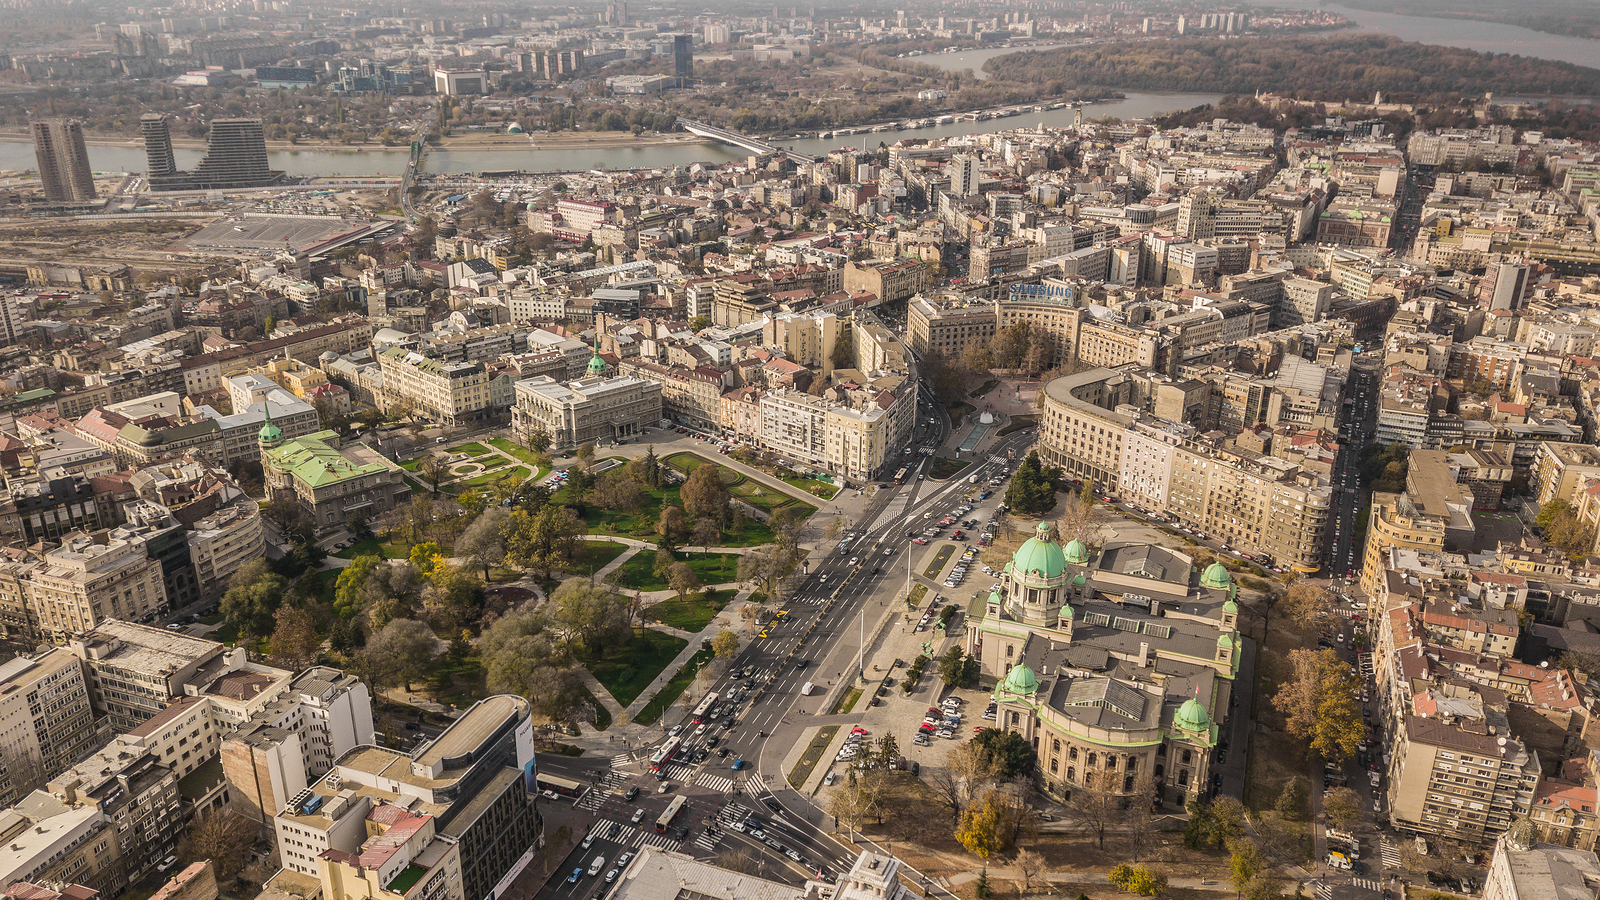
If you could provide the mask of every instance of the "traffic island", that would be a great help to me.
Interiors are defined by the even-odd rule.
[[[831,725],[820,728],[801,753],[800,757],[789,771],[788,782],[792,789],[799,790],[809,779],[816,767],[828,750],[839,729],[839,725]]]

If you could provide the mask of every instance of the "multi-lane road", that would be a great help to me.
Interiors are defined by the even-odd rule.
[[[1335,495],[1331,504],[1326,575],[1336,581],[1359,570],[1361,548],[1356,545],[1356,520],[1365,502],[1364,488],[1361,482],[1361,454],[1373,437],[1379,398],[1378,368],[1371,358],[1360,358],[1351,368],[1348,397],[1352,405],[1347,411],[1341,432],[1341,452],[1333,475]]]
[[[843,550],[832,540],[812,559],[737,658],[712,686],[724,710],[703,728],[687,717],[662,721],[664,732],[657,744],[619,755],[603,770],[542,758],[542,770],[598,780],[577,805],[595,816],[590,847],[576,847],[540,892],[542,897],[565,898],[604,893],[604,874],[587,875],[594,857],[604,857],[608,872],[618,855],[651,845],[709,857],[732,850],[747,850],[769,877],[798,882],[822,872],[846,871],[858,853],[820,828],[826,817],[808,798],[788,788],[780,765],[790,746],[767,746],[804,699],[800,689],[811,681],[822,691],[856,675],[857,647],[871,642],[887,606],[903,602],[912,534],[959,505],[964,495],[1011,467],[1011,450],[1020,458],[1033,437],[1026,431],[1002,440],[950,480],[938,482],[925,479],[934,457],[912,453],[906,484],[878,489],[859,516]],[[919,416],[919,432],[936,447],[948,432],[948,419],[937,404],[925,404]],[[654,775],[649,770],[649,756],[671,733],[683,744],[676,760]],[[666,832],[657,832],[654,821],[678,793],[687,798],[685,811]],[[634,800],[625,799],[630,787],[640,788]],[[585,872],[569,884],[573,869]]]

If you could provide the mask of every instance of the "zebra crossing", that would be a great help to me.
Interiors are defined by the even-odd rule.
[[[708,852],[715,851],[717,844],[720,839],[720,831],[716,836],[703,831],[695,840],[694,845]]]
[[[768,790],[762,778],[759,774],[752,774],[745,781],[743,793],[749,796],[756,796],[767,792]]]
[[[578,809],[589,811],[598,811],[604,803],[615,791],[609,787],[597,786],[584,794],[575,804]]]
[[[1380,852],[1382,864],[1385,869],[1401,869],[1402,865],[1399,851],[1396,845],[1387,840],[1380,840]]]
[[[632,843],[633,847],[645,846],[668,851],[677,851],[683,842],[665,834],[650,832],[642,832],[641,837]]]
[[[1383,891],[1383,883],[1376,879],[1358,878],[1352,878],[1352,883],[1355,887],[1373,891]]]
[[[1316,881],[1314,884],[1314,896],[1319,900],[1332,900],[1332,885],[1323,881]]]
[[[715,775],[709,772],[703,772],[693,781],[697,785],[707,787],[715,791],[726,793],[732,791],[735,779],[724,776]]]
[[[680,781],[687,781],[694,777],[695,771],[695,767],[688,765],[674,763],[666,766],[664,770],[667,779]]]
[[[615,755],[612,759],[611,765],[614,770],[633,764],[635,760],[631,753],[622,753]]]

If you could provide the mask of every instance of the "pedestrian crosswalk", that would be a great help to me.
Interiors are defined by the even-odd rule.
[[[720,832],[717,836],[703,831],[695,840],[695,846],[709,852],[714,851],[720,838]]]
[[[615,792],[608,787],[602,787],[598,786],[586,792],[576,803],[577,808],[588,811],[594,811],[600,809],[604,802]]]
[[[631,846],[647,846],[658,849],[670,851],[676,851],[683,842],[665,834],[649,832],[642,834],[641,839],[634,841]]]
[[[695,784],[709,788],[715,791],[726,793],[732,791],[734,784],[734,778],[716,775],[709,772],[702,772],[695,780]]]
[[[695,770],[693,766],[681,764],[670,764],[664,769],[667,779],[682,781],[688,781],[694,776]]]
[[[611,765],[613,769],[625,767],[633,763],[634,759],[631,753],[623,753],[613,756]]]
[[[1400,854],[1397,846],[1387,840],[1380,840],[1380,849],[1382,865],[1386,869],[1401,869],[1401,864]]]
[[[746,779],[743,792],[746,796],[757,796],[767,792],[767,788],[762,777],[758,774],[752,774]]]
[[[1314,896],[1319,900],[1331,900],[1332,896],[1332,886],[1326,882],[1320,881],[1314,882]]]
[[[1352,878],[1352,884],[1358,888],[1374,891],[1379,891],[1383,890],[1382,883],[1376,879],[1358,878]]]

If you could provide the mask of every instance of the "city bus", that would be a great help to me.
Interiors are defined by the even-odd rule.
[[[901,467],[895,474],[893,478],[893,483],[896,485],[902,485],[908,472],[908,467]]]
[[[578,796],[585,788],[579,782],[564,778],[538,773],[537,782],[540,787],[565,796]]]
[[[669,805],[656,821],[656,831],[664,833],[681,813],[686,802],[686,797],[680,794],[674,797]]]
[[[659,771],[673,759],[681,745],[681,739],[675,736],[668,739],[666,743],[651,756],[650,767],[652,771]]]
[[[710,692],[695,708],[692,715],[692,721],[696,724],[700,724],[707,715],[710,709],[715,705],[719,695],[715,692]]]

